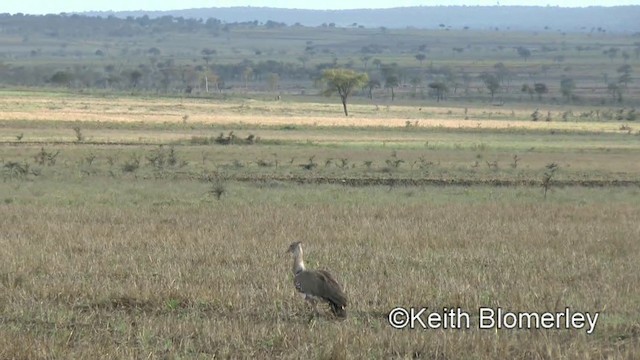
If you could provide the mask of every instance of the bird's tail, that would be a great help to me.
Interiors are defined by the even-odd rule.
[[[345,318],[347,317],[347,313],[346,306],[340,305],[334,302],[330,301],[329,303],[333,314],[338,317],[341,318]]]

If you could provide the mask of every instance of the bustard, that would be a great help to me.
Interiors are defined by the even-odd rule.
[[[347,303],[347,298],[341,286],[330,273],[324,270],[307,270],[304,265],[302,245],[300,241],[290,244],[287,252],[292,253],[294,260],[293,264],[294,284],[296,289],[304,299],[310,303],[313,307],[315,314],[318,314],[317,305],[317,301],[328,302],[334,315],[343,318],[347,318],[347,313],[346,309]]]

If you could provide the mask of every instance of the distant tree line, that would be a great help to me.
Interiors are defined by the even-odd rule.
[[[459,99],[480,99],[500,103],[506,98],[533,101],[580,101],[581,90],[589,85],[591,98],[600,97],[603,101],[620,102],[633,98],[634,66],[630,65],[633,51],[636,62],[640,57],[640,42],[622,49],[616,46],[576,45],[577,54],[587,51],[606,60],[615,73],[602,72],[602,83],[585,85],[581,78],[572,76],[564,55],[553,56],[553,66],[562,70],[561,77],[545,76],[552,65],[539,61],[542,55],[558,51],[557,45],[542,45],[533,50],[527,46],[498,47],[493,50],[510,54],[512,63],[483,61],[483,66],[434,64],[428,44],[413,44],[410,52],[396,48],[390,43],[361,43],[340,48],[324,44],[318,45],[309,39],[303,47],[276,50],[254,48],[250,55],[233,47],[234,35],[260,33],[290,35],[301,29],[267,31],[271,29],[288,28],[285,24],[272,21],[261,23],[254,21],[228,24],[214,18],[206,20],[167,16],[152,18],[148,16],[120,18],[114,17],[92,17],[65,14],[37,16],[0,14],[0,36],[11,39],[16,50],[0,49],[0,84],[15,86],[48,86],[78,89],[105,89],[167,93],[219,92],[229,90],[255,91],[316,88],[320,94],[323,89],[320,83],[327,80],[328,69],[342,69],[366,75],[366,81],[358,81],[345,93],[336,85],[335,90],[343,99],[344,110],[347,114],[346,97],[355,96],[394,101],[398,98],[431,99],[438,102]],[[217,36],[216,44],[225,44],[225,49],[175,44],[175,39],[165,42],[169,34],[206,40],[193,44],[202,44]],[[447,52],[451,58],[469,56],[470,47],[452,46]],[[346,71],[333,74],[338,78],[344,78]],[[50,43],[44,51],[38,47],[41,43]],[[519,61],[522,66],[514,67],[512,61]],[[563,51],[568,51],[569,44],[562,44]],[[67,41],[77,45],[69,50]],[[32,46],[29,36],[37,37]],[[272,55],[282,60],[266,59]],[[381,35],[387,29],[379,29]]]
[[[211,33],[216,33],[229,31],[235,27],[255,27],[263,25],[269,28],[287,27],[287,24],[271,21],[261,24],[257,21],[228,23],[224,23],[220,20],[215,18],[203,19],[176,17],[170,15],[154,18],[145,15],[138,17],[132,17],[120,18],[112,15],[105,17],[92,17],[72,14],[27,15],[19,13],[13,15],[5,13],[0,15],[0,28],[3,33],[12,35],[27,36],[34,34],[45,34],[52,38],[130,37],[148,34],[157,35],[167,33],[194,33],[203,31]]]

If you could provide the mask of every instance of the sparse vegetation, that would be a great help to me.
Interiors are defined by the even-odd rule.
[[[132,154],[134,155],[131,155],[130,159],[125,162],[122,166],[122,171],[126,173],[134,173],[139,169],[140,165],[140,158],[138,155]]]
[[[544,198],[546,201],[548,189],[549,190],[551,188],[552,180],[558,167],[559,166],[555,163],[551,163],[547,165],[546,166],[546,170],[544,173],[542,182],[542,186],[544,190]]]
[[[233,23],[183,18],[102,18],[87,41],[82,16],[24,18],[35,27],[12,28],[16,16],[1,16],[0,121],[0,359],[66,358],[187,358],[556,359],[639,359],[637,310],[639,280],[633,271],[639,262],[640,172],[636,104],[640,98],[633,59],[634,37],[598,28],[589,33],[485,31],[441,25],[439,30],[369,28],[328,24],[315,28],[267,22]],[[473,313],[481,306],[541,312],[566,308],[602,314],[593,335],[580,330],[394,330],[388,325],[387,313],[396,306],[457,307]],[[349,318],[339,323],[324,315],[308,323],[308,308],[291,289],[288,257],[279,255],[292,240],[303,240],[311,250],[309,264],[325,264],[341,276],[349,298]],[[322,74],[339,67],[361,79],[348,91],[349,117],[341,116],[332,101],[323,97]]]
[[[76,141],[79,142],[85,141],[84,140],[84,136],[80,127],[78,126],[77,126],[73,127],[73,129],[76,137]]]

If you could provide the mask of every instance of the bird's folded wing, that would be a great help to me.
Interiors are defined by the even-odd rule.
[[[333,302],[341,306],[346,306],[347,302],[347,298],[343,291],[341,286],[329,272],[322,270],[315,271],[304,271],[295,276],[295,285],[298,291],[315,296],[320,297]]]

